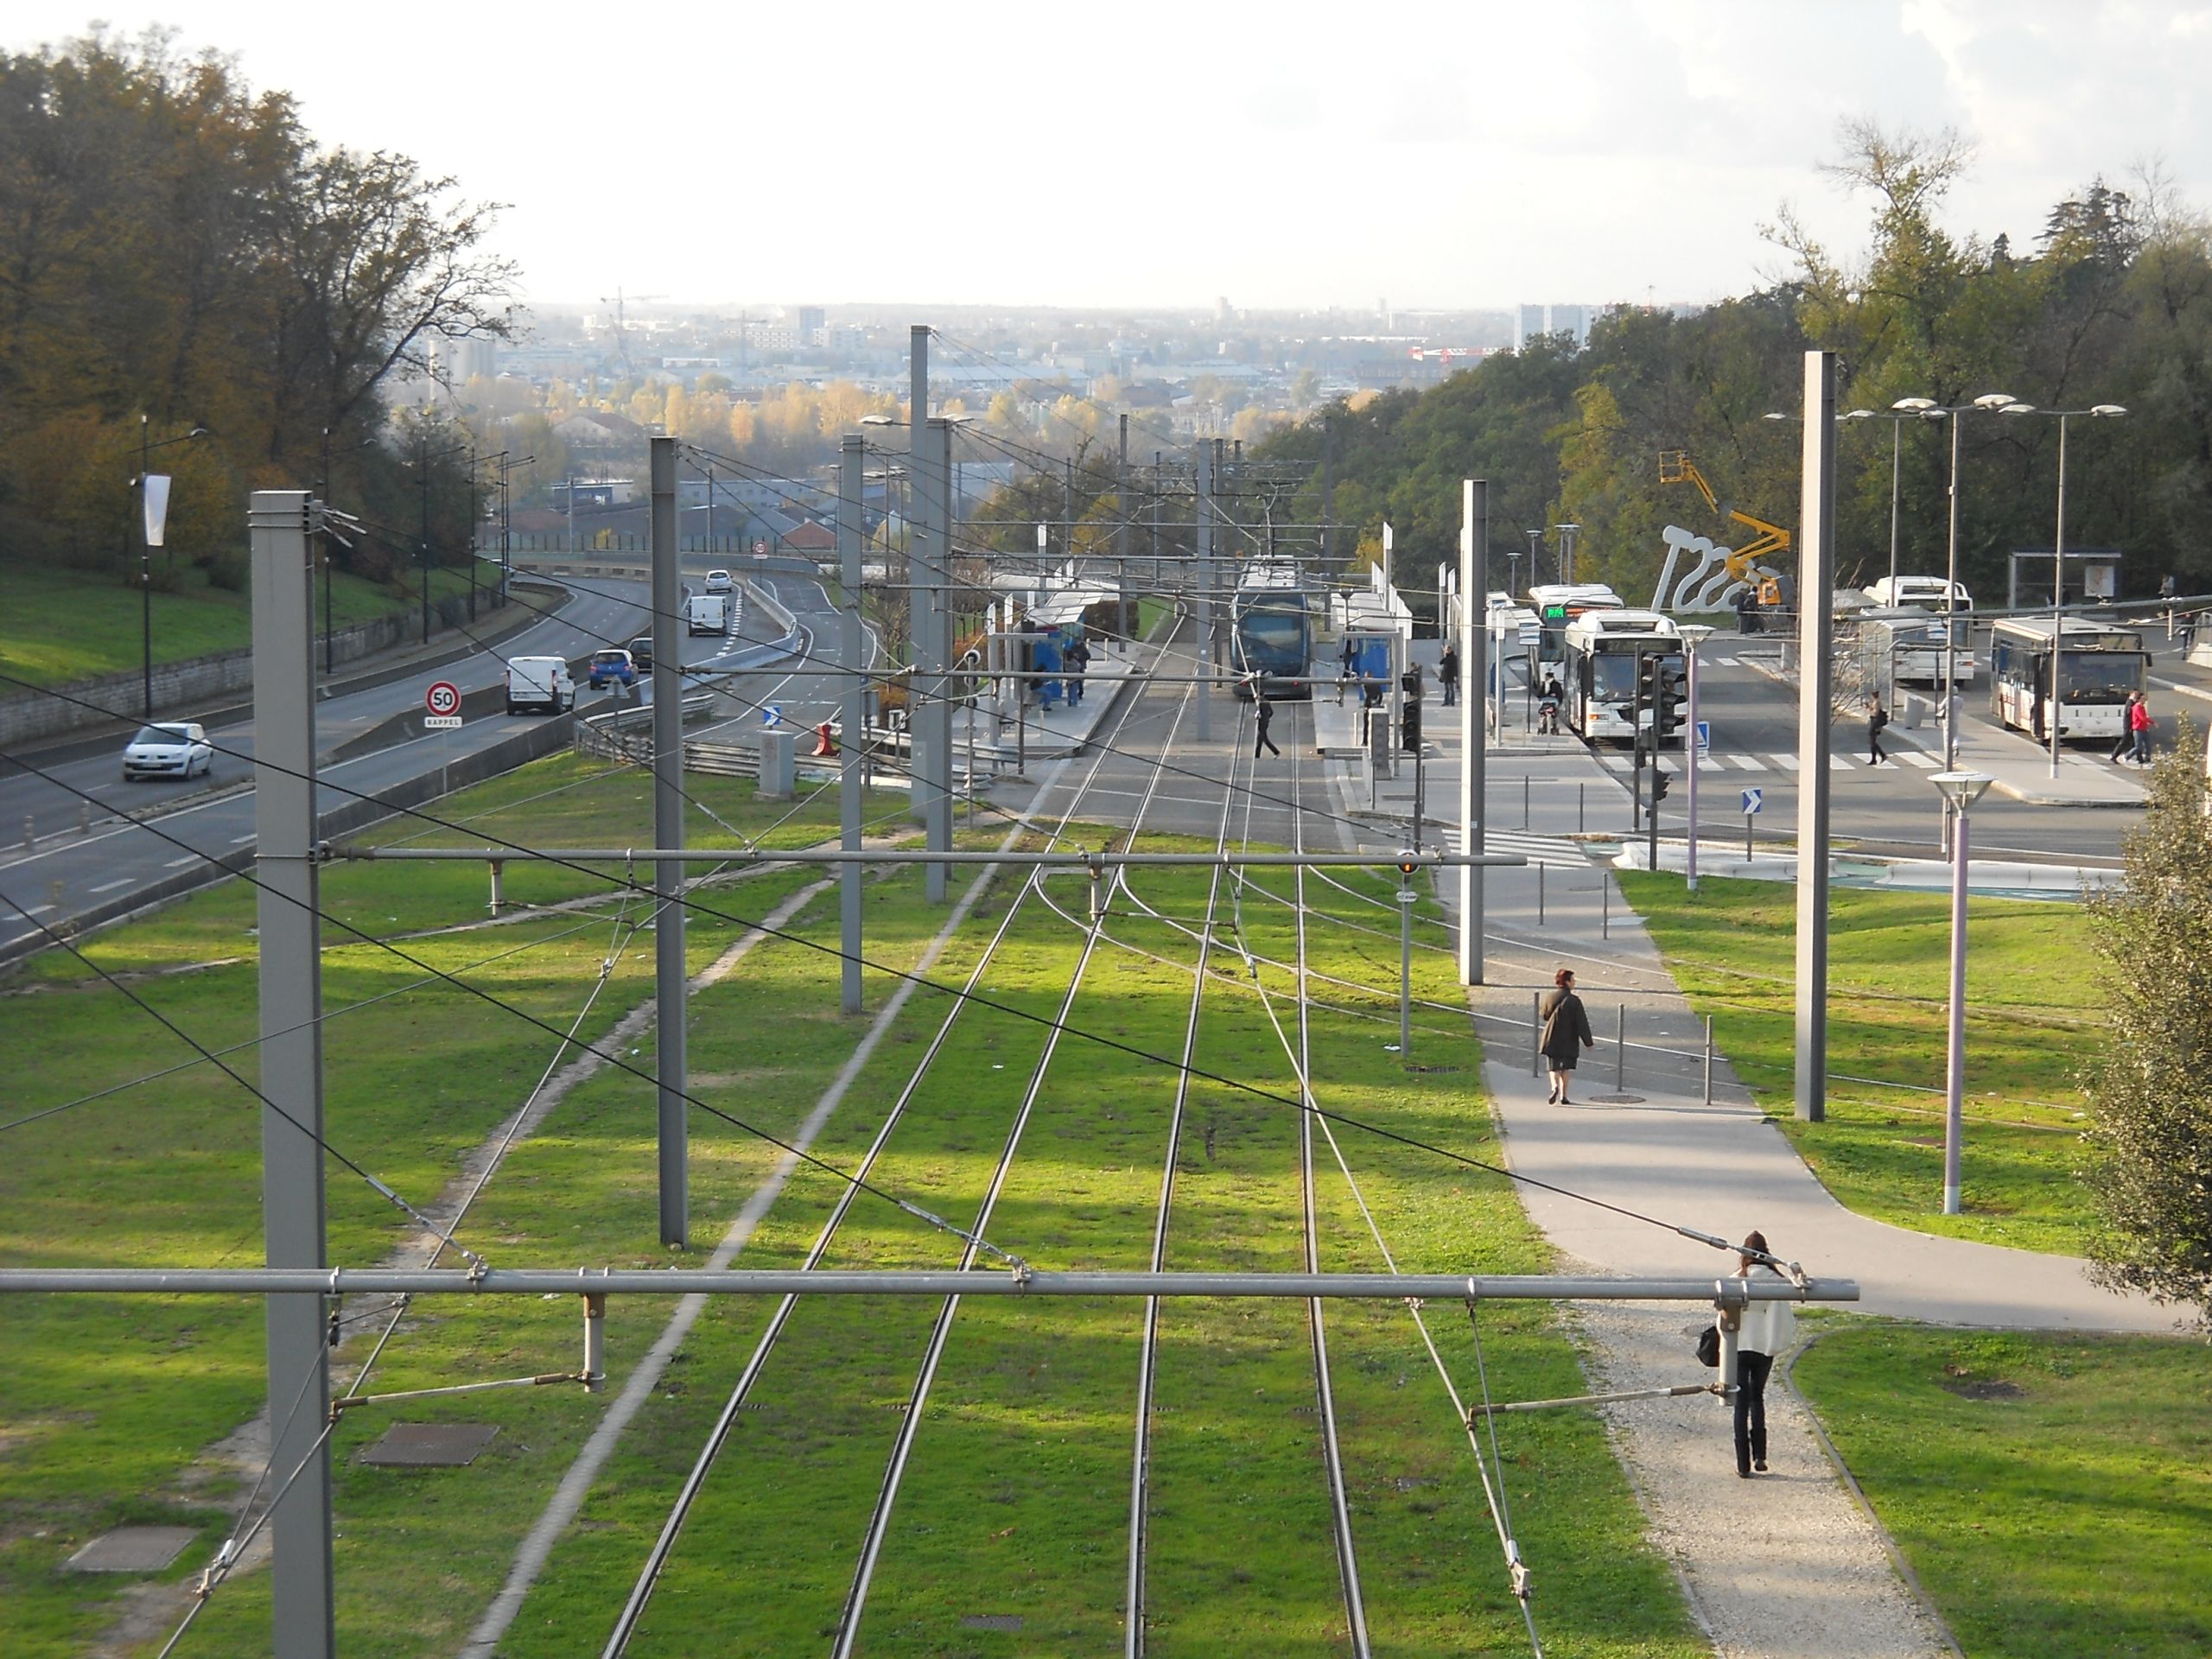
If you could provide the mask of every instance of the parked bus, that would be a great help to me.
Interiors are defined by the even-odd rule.
[[[1310,677],[1317,631],[1315,611],[1320,597],[1309,588],[1295,562],[1254,559],[1246,565],[1232,605],[1233,664],[1239,697],[1310,698]]]
[[[2053,618],[2006,618],[1994,623],[1992,631],[1992,713],[1999,723],[2025,730],[2047,741],[2051,731],[2053,658],[2057,663],[2057,733],[2060,738],[2115,741],[2124,729],[2130,694],[2144,690],[2149,659],[2140,631],[2111,624],[2066,618],[2055,654]]]
[[[1687,698],[1686,664],[1680,630],[1672,620],[1656,612],[1595,608],[1586,612],[1567,626],[1563,639],[1565,706],[1561,713],[1570,729],[1586,741],[1603,739],[1632,740],[1640,728],[1650,726],[1652,711],[1647,705],[1639,721],[1635,718],[1640,664],[1656,654],[1671,684],[1678,721]]]
[[[1532,586],[1528,594],[1541,629],[1537,654],[1541,664],[1556,664],[1562,659],[1566,630],[1573,620],[1592,610],[1624,610],[1624,603],[1611,588],[1603,584],[1548,584]]]

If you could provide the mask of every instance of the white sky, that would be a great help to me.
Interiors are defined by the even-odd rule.
[[[2116,181],[2156,160],[2192,200],[2212,192],[2212,4],[2115,0],[1491,0],[1350,6],[1014,3],[581,6],[562,0],[510,10],[391,0],[367,11],[253,0],[130,0],[105,12],[126,33],[158,20],[179,28],[183,48],[230,50],[254,86],[290,89],[321,140],[400,150],[509,208],[497,238],[539,302],[588,302],[623,288],[697,303],[881,301],[1062,305],[1290,306],[1502,307],[1522,301],[1708,300],[1742,291],[1781,266],[1756,229],[1787,199],[1836,248],[1861,246],[1867,211],[1814,174],[1846,115],[1961,130],[1979,151],[1948,216],[1954,227],[2031,243],[2050,204],[2100,171]],[[0,41],[16,49],[80,31],[86,14],[59,0],[17,0],[0,20]]]

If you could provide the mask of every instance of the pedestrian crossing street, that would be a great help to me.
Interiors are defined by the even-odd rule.
[[[1699,760],[1699,772],[1709,774],[1735,772],[1795,773],[1801,770],[1800,759],[1795,753],[1772,752],[1763,754],[1719,753]],[[1889,768],[1932,772],[1942,770],[1941,759],[1900,745],[1887,750]],[[1847,756],[1832,751],[1828,762],[1831,772],[1874,770],[1860,753]],[[1625,753],[1607,753],[1600,756],[1601,763],[1611,771],[1625,775],[1634,770],[1632,759]],[[1679,774],[1685,770],[1681,759],[1662,755],[1658,762],[1661,772]]]
[[[1567,837],[1492,828],[1485,832],[1484,850],[1493,854],[1517,854],[1526,858],[1529,865],[1556,868],[1588,869],[1592,861],[1580,843]],[[1459,831],[1456,825],[1446,827],[1441,833],[1446,850],[1455,853],[1461,850]]]

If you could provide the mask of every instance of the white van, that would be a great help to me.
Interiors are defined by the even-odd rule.
[[[694,635],[706,634],[721,635],[728,628],[729,598],[725,594],[710,594],[691,595],[685,602],[685,616],[688,632]]]
[[[1947,594],[1953,596],[1952,610],[1972,612],[1974,604],[1964,583],[1954,584],[1941,577],[1927,575],[1884,577],[1863,590],[1879,607],[1917,607],[1936,611],[1944,610]]]
[[[505,710],[509,715],[527,710],[558,715],[575,708],[576,689],[566,659],[556,656],[523,656],[509,658]]]

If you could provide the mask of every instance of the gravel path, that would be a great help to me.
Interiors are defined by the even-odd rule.
[[[1655,1547],[1673,1563],[1719,1655],[1740,1659],[1947,1659],[1957,1651],[1939,1624],[1899,1578],[1881,1535],[1836,1473],[1798,1401],[1783,1382],[1780,1362],[1767,1395],[1770,1473],[1745,1481],[1735,1475],[1728,1407],[1711,1395],[1649,1400],[1601,1408],[1617,1448],[1637,1489]],[[1593,1392],[1671,1386],[1712,1376],[1691,1353],[1695,1333],[1711,1314],[1676,1306],[1586,1303],[1573,1306]]]

